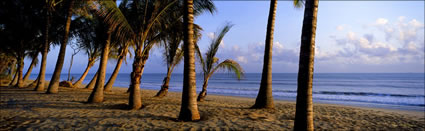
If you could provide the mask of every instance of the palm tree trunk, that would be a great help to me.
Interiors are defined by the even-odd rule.
[[[124,56],[121,55],[118,60],[115,68],[112,74],[104,88],[105,91],[111,91],[116,78],[117,78],[117,76],[119,73],[124,57]]]
[[[178,119],[186,121],[195,121],[200,119],[200,115],[198,111],[196,96],[196,79],[195,64],[195,60],[193,36],[193,9],[193,0],[185,0],[184,3],[183,26],[184,32],[184,73],[183,88],[182,95],[181,108]]]
[[[94,60],[92,59],[91,58],[88,62],[87,66],[84,72],[80,78],[73,84],[73,87],[78,88],[79,88],[87,75],[89,71],[93,65],[94,64]]]
[[[38,60],[36,60],[38,56],[38,53],[37,56],[34,58],[33,59],[25,75],[23,79],[23,82],[27,81],[31,73],[33,68],[36,64],[36,61]]]
[[[35,86],[39,81],[39,76],[38,74],[37,78],[28,85],[27,88],[31,88]]]
[[[90,84],[87,84],[85,88],[88,89],[93,89],[96,83],[98,76],[98,70],[95,75],[93,77],[89,83]]]
[[[167,75],[164,79],[163,82],[163,86],[162,84],[160,91],[153,97],[156,97],[161,98],[166,96],[168,92],[169,87],[169,83],[171,75],[171,67],[168,67]]]
[[[67,81],[70,81],[70,72],[72,67],[74,55],[71,56],[70,65],[68,70],[68,74]]]
[[[9,71],[8,78],[12,80],[13,79],[15,75],[13,75],[17,72],[15,72],[16,64],[16,60],[13,60],[11,64],[10,70]]]
[[[140,82],[142,75],[144,71],[144,66],[149,56],[149,49],[143,56],[142,53],[142,47],[140,47],[144,44],[140,44],[140,46],[136,49],[135,53],[136,55],[134,59],[133,66],[133,70],[131,74],[131,83],[129,89],[130,93],[129,100],[129,108],[135,110],[135,109],[139,109],[142,107],[142,103],[140,86]]]
[[[18,71],[15,70],[16,66],[17,66],[15,61],[12,65],[12,70],[11,68],[12,72],[13,73],[14,73],[12,81],[9,83],[9,86],[11,86],[15,85],[17,81]]]
[[[294,130],[305,130],[312,131],[314,130],[313,119],[313,103],[312,94],[314,62],[315,48],[315,41],[317,18],[318,4],[318,0],[306,0],[305,7],[304,17],[302,31],[301,42],[300,55],[298,77],[298,82],[296,104],[296,109],[294,125]]]
[[[113,31],[109,30],[107,33],[107,39],[103,48],[102,53],[102,54],[99,66],[97,79],[96,82],[94,89],[89,97],[88,102],[89,103],[99,103],[103,102],[104,96],[103,89],[104,91],[104,86],[106,70],[108,57],[109,52],[110,48],[111,32]]]
[[[274,105],[272,93],[272,55],[273,39],[274,27],[276,10],[277,4],[277,0],[271,0],[269,14],[267,27],[267,31],[265,44],[264,61],[263,66],[262,77],[260,87],[255,103],[251,108],[256,108],[254,109],[263,108],[274,108]]]
[[[58,93],[59,84],[60,78],[61,73],[64,62],[64,58],[66,53],[66,46],[68,41],[69,35],[69,31],[71,22],[71,18],[73,10],[72,9],[74,4],[74,0],[70,0],[69,5],[68,11],[65,28],[64,36],[63,40],[61,44],[59,53],[55,68],[54,72],[50,81],[47,92],[46,93],[50,94],[54,93]]]
[[[24,61],[24,57],[22,54],[20,57],[19,55],[18,62],[18,76],[17,80],[18,80],[16,85],[15,86],[19,88],[23,88],[23,83],[24,85],[23,78],[23,73]]]
[[[204,81],[202,91],[200,92],[198,96],[197,101],[201,101],[200,102],[204,101],[207,94],[207,89],[209,77],[207,77]]]
[[[47,11],[46,14],[47,15],[46,20],[45,35],[43,48],[41,64],[39,74],[39,78],[35,89],[33,90],[38,91],[44,91],[45,85],[45,75],[46,69],[47,57],[49,46],[49,34],[50,18],[49,11]],[[48,6],[47,4],[46,6]]]

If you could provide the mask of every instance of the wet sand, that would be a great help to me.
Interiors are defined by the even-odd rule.
[[[180,109],[181,93],[173,92],[169,92],[168,96],[161,99],[152,97],[157,92],[152,90],[142,90],[142,96],[144,108],[139,110],[125,110],[128,100],[128,95],[125,88],[114,88],[112,92],[105,92],[105,101],[100,104],[86,104],[85,102],[90,94],[91,90],[85,89],[76,89],[61,87],[58,94],[44,94],[44,92],[37,92],[30,88],[22,89],[11,87],[0,87],[0,130],[27,129],[50,130],[62,130],[66,129],[79,130],[147,130],[153,129],[214,130],[292,130],[295,111],[295,102],[285,101],[275,101],[276,109],[248,109],[256,101],[250,98],[232,97],[228,96],[208,95],[205,102],[198,103],[200,113],[202,118],[197,122],[182,122],[176,120]],[[390,110],[382,109],[353,107],[347,106],[328,104],[314,104],[314,124],[316,130],[424,130],[425,126],[424,112]]]

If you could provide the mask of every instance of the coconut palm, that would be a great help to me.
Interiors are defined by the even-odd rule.
[[[39,53],[40,52],[36,51],[31,53],[27,56],[30,57],[32,59],[31,62],[30,66],[29,66],[25,75],[24,76],[23,80],[24,82],[27,81],[32,71],[33,67],[36,67],[38,63],[38,58],[37,58]]]
[[[195,60],[195,45],[193,39],[193,24],[194,18],[193,13],[193,0],[184,0],[183,10],[183,17],[184,49],[184,72],[183,87],[182,96],[181,107],[178,119],[186,121],[195,121],[200,119],[200,115],[198,109],[196,98],[195,99],[196,93],[196,83]]]
[[[181,61],[183,57],[183,52],[181,48],[179,48],[180,44],[183,40],[183,27],[182,29],[183,22],[184,21],[180,20],[174,23],[163,31],[165,35],[165,39],[163,43],[164,47],[164,51],[163,55],[167,66],[167,73],[163,80],[163,84],[162,84],[161,88],[155,96],[156,97],[161,98],[167,95],[169,87],[169,82],[171,78],[171,75],[174,70],[174,69]],[[198,25],[194,24],[194,29],[195,44],[197,40],[201,38],[201,32],[202,28]]]
[[[271,0],[267,26],[266,38],[265,43],[265,48],[264,57],[263,68],[260,87],[255,103],[251,108],[274,108],[273,98],[272,93],[272,55],[273,39],[274,27],[276,10],[277,4],[277,0]]]
[[[140,90],[140,80],[144,70],[144,66],[149,57],[149,52],[155,44],[159,43],[160,32],[162,25],[165,25],[172,21],[166,21],[165,17],[168,12],[180,12],[181,3],[176,0],[150,1],[145,1],[135,0],[130,3],[126,0],[121,2],[120,7],[125,7],[125,10],[121,10],[113,3],[109,1],[99,1],[99,3],[102,7],[99,14],[104,17],[107,22],[117,31],[118,36],[125,36],[127,40],[131,42],[134,47],[134,53],[133,70],[131,74],[129,105],[130,109],[137,109],[141,108],[142,104]],[[199,1],[197,5],[202,10],[206,9],[211,10],[213,6],[211,1]]]
[[[56,63],[55,69],[51,79],[46,93],[51,94],[58,93],[58,91],[60,76],[62,69],[63,66],[66,48],[66,46],[68,42],[70,28],[71,22],[71,17],[73,13],[73,9],[75,0],[68,0],[70,1],[66,4],[68,5],[67,12],[66,20],[65,25],[64,35],[62,43],[60,44],[60,48],[58,57]]]
[[[227,59],[219,63],[219,59],[215,56],[219,48],[220,43],[222,43],[222,40],[228,31],[231,29],[232,25],[228,24],[226,24],[220,31],[220,32],[217,37],[216,37],[212,40],[209,48],[205,54],[205,57],[202,57],[199,48],[196,48],[199,55],[198,55],[200,59],[202,67],[204,80],[203,83],[202,90],[199,94],[197,100],[200,101],[204,101],[205,98],[207,94],[207,88],[209,79],[211,78],[214,73],[221,69],[223,70],[227,70],[229,72],[234,72],[236,77],[240,80],[243,75],[243,71],[244,72],[242,68],[236,61],[229,59]]]
[[[294,130],[305,130],[312,131],[314,130],[313,119],[313,102],[312,98],[313,78],[314,63],[315,45],[316,28],[317,22],[318,0],[305,0],[305,7],[302,30],[301,41],[300,55],[298,76],[297,85],[298,85],[297,89],[296,108],[295,118],[294,125]],[[295,1],[296,3],[300,1]]]

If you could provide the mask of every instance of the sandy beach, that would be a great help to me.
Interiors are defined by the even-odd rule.
[[[292,130],[295,111],[295,102],[283,101],[275,101],[276,108],[272,110],[248,109],[254,103],[254,99],[237,97],[208,95],[205,102],[198,103],[200,113],[202,118],[200,122],[182,122],[176,120],[180,109],[181,93],[170,92],[167,97],[161,99],[152,97],[157,92],[152,90],[142,90],[142,95],[144,108],[140,110],[126,110],[125,108],[128,101],[128,95],[125,88],[118,88],[114,87],[113,92],[105,92],[105,102],[98,104],[86,104],[85,102],[90,94],[91,90],[85,89],[76,89],[61,87],[59,94],[44,94],[44,92],[36,92],[29,88],[21,89],[10,87],[0,87],[0,130],[30,129],[47,130],[62,130],[66,129],[79,130],[147,130],[153,129],[204,130]],[[326,104],[314,104],[314,124],[316,130],[416,130],[421,131],[425,129],[425,125],[424,112],[403,111],[369,108],[352,107],[346,106]]]

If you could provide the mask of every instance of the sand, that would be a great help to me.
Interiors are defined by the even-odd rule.
[[[114,88],[112,92],[105,92],[105,102],[98,104],[84,104],[90,94],[91,90],[85,89],[74,89],[61,87],[58,94],[44,94],[44,92],[36,92],[28,88],[24,89],[20,89],[12,87],[0,87],[0,130],[18,130],[22,129],[33,130],[149,130],[153,129],[190,130],[292,130],[295,111],[295,103],[287,101],[275,101],[276,108],[271,110],[261,109],[247,109],[254,103],[254,99],[235,97],[212,95],[208,95],[205,102],[198,103],[200,113],[202,118],[197,122],[183,122],[175,120],[179,115],[181,94],[174,92],[169,92],[168,96],[162,99],[153,97],[157,91],[149,90],[142,90],[143,103],[145,107],[139,110],[126,110],[125,107],[128,101],[128,95],[125,88]],[[327,104],[314,104],[314,124],[316,130],[424,130],[425,126],[424,112],[420,112],[374,109],[372,108],[362,108]]]

